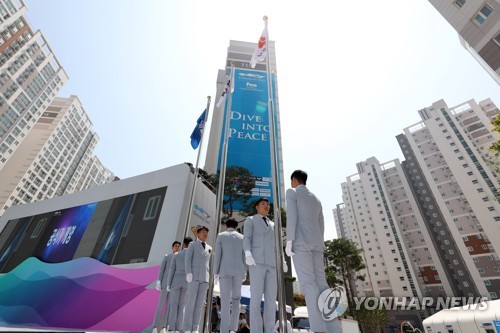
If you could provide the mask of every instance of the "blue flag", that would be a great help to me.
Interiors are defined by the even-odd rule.
[[[206,109],[197,120],[197,124],[192,133],[190,139],[191,137],[191,145],[193,149],[197,149],[200,143],[204,128],[205,124],[205,121]]]

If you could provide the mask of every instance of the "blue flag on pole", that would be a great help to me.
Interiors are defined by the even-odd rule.
[[[201,139],[203,132],[205,124],[205,121],[206,109],[197,120],[197,124],[192,133],[190,139],[191,137],[191,145],[193,149],[197,149],[201,141]]]

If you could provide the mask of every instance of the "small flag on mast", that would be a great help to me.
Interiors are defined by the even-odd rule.
[[[265,60],[266,58],[268,46],[267,39],[268,34],[267,29],[267,23],[263,31],[252,56],[250,63],[251,67],[255,69],[257,62]]]
[[[218,107],[219,109],[224,102],[227,94],[228,94],[230,90],[232,94],[234,92],[233,73],[234,69],[232,69],[231,72],[228,77],[225,88],[216,105],[217,109]]]
[[[202,136],[205,124],[205,121],[206,111],[205,109],[199,118],[198,118],[196,127],[194,129],[191,135],[191,145],[193,149],[197,149],[201,141]]]

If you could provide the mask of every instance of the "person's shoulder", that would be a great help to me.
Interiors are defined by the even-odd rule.
[[[246,218],[244,223],[248,223],[252,222],[254,218],[256,215],[249,215],[251,216],[247,216],[247,218]]]

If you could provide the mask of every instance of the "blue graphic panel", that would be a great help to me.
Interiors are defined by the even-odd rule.
[[[79,206],[54,212],[54,213],[49,225],[41,239],[35,252],[35,256],[44,261],[49,263],[60,262],[71,260],[87,227],[87,225],[96,207],[97,203],[93,203],[85,205]]]
[[[249,170],[254,176],[256,180],[256,185],[252,192],[251,201],[260,197],[266,197],[272,203],[272,186],[270,140],[270,134],[268,108],[268,97],[267,74],[259,71],[236,69],[234,77],[234,91],[232,95],[232,102],[230,120],[230,134],[228,145],[227,166],[240,166]],[[224,119],[221,140],[221,149],[222,147],[225,128],[225,120]],[[222,148],[219,152],[219,162],[218,169],[220,170],[222,156]],[[241,208],[241,204],[236,203],[233,207],[237,210]],[[229,107],[227,102],[225,108]]]

